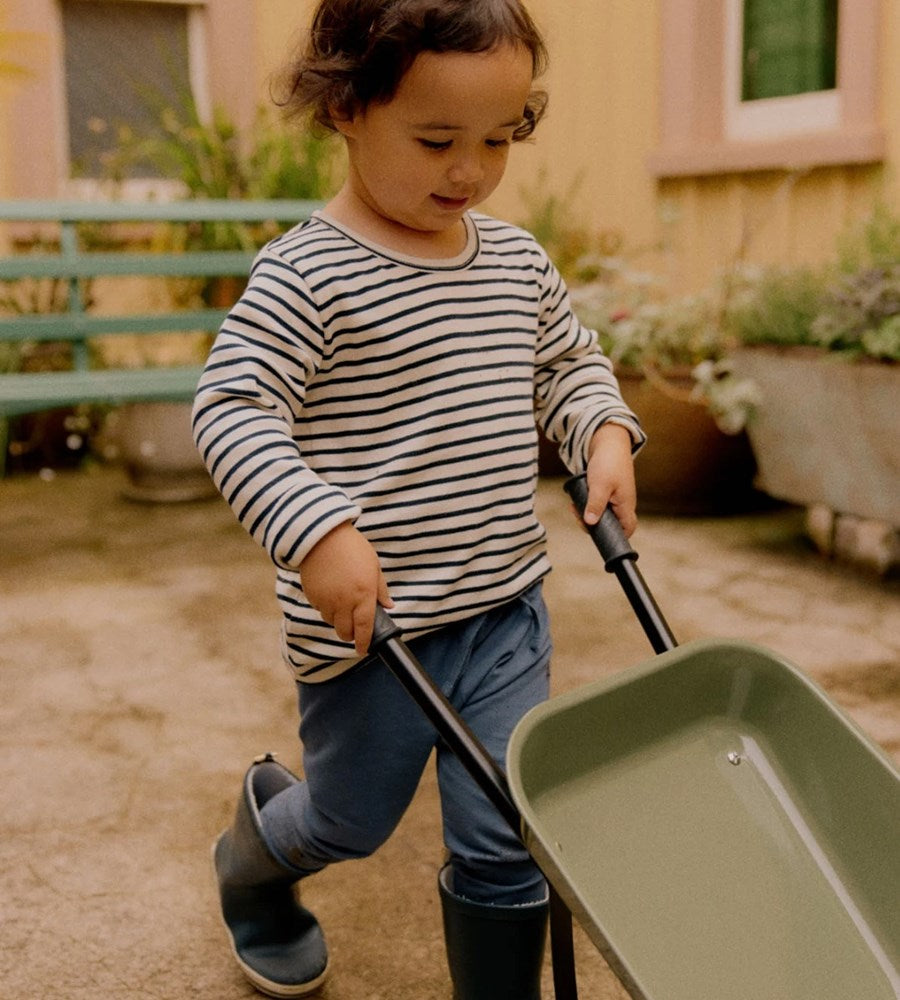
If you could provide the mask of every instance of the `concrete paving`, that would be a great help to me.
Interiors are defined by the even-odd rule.
[[[0,742],[0,916],[0,996],[7,1000],[115,1000],[119,998],[229,1000],[256,995],[234,967],[218,916],[208,857],[214,835],[229,821],[242,774],[254,754],[273,749],[287,766],[301,769],[292,683],[279,661],[272,569],[220,500],[158,507],[123,500],[118,470],[96,468],[46,479],[24,475],[0,482]],[[714,635],[758,643],[791,660],[821,685],[872,739],[900,762],[900,585],[827,563],[803,541],[801,512],[781,509],[721,520],[644,517],[634,541],[642,571],[680,641]],[[400,828],[376,857],[331,868],[305,885],[303,898],[319,914],[331,946],[334,973],[320,995],[327,1000],[449,1000],[435,882],[442,855],[434,776],[429,772]],[[542,480],[538,505],[550,533],[554,570],[545,587],[555,632],[554,690],[559,693],[653,656],[619,588],[572,517],[558,480]],[[575,938],[582,997],[621,1000],[627,996],[580,930]]]

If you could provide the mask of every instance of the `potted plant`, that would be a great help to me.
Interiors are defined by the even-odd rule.
[[[0,419],[0,475],[9,470],[43,471],[79,465],[88,453],[89,439],[96,429],[97,419],[90,407],[83,404],[46,410]],[[64,312],[69,294],[68,282],[58,277],[22,278],[0,282],[0,316],[39,316]],[[36,340],[16,341],[0,342],[0,373],[65,370],[72,366],[71,345],[52,341]],[[17,252],[52,252],[59,247],[57,242],[41,233],[22,234],[11,241]],[[93,302],[93,279],[85,278],[80,281],[80,293],[86,306]]]
[[[532,187],[521,192],[528,209],[523,225],[540,241],[568,283],[575,312],[585,325],[597,331],[602,348],[612,361],[626,402],[636,412],[649,437],[635,465],[640,511],[676,515],[726,513],[757,506],[763,497],[753,487],[754,460],[743,426],[752,398],[751,386],[732,377],[724,360],[726,344],[719,321],[720,306],[712,295],[676,297],[666,294],[666,282],[655,273],[635,266],[640,253],[625,253],[622,235],[614,231],[593,232],[578,222],[573,209],[579,178],[562,197],[548,192],[546,176],[541,172]],[[540,468],[544,474],[564,474],[554,446],[541,439]]]
[[[860,235],[845,245],[831,265],[820,268],[769,269],[734,279],[725,316],[726,328],[738,345],[729,355],[736,374],[753,383],[759,401],[746,425],[759,467],[759,483],[768,494],[808,507],[821,521],[822,511],[833,512],[826,535],[834,535],[840,525],[834,518],[848,517],[880,523],[887,550],[895,548],[900,516],[900,406],[900,221],[880,209],[865,224]]]
[[[597,330],[603,348],[614,364],[625,402],[637,413],[649,439],[635,464],[640,506],[646,513],[699,514],[731,513],[757,506],[761,500],[753,485],[755,466],[749,442],[743,431],[744,416],[753,402],[751,386],[734,378],[724,361],[725,345],[718,322],[716,305],[710,296],[697,295],[666,299],[647,294],[655,283],[649,276],[630,277],[618,262],[611,263],[620,280],[601,280],[573,288],[573,302],[583,322]]]
[[[116,147],[106,158],[107,177],[115,184],[141,170],[177,183],[182,197],[202,199],[323,199],[333,185],[334,147],[310,133],[286,129],[270,111],[260,109],[250,129],[241,132],[225,111],[217,107],[208,122],[202,119],[192,98],[185,95],[177,107],[160,103],[154,108],[158,125],[156,135],[138,136],[126,127],[118,128]],[[128,495],[143,500],[193,499],[213,494],[211,483],[193,445],[190,430],[190,403],[129,403],[110,417],[104,451],[122,459],[129,475]],[[108,363],[114,353],[116,365],[199,364],[206,359],[213,336],[201,333],[109,338],[98,344],[99,364]],[[169,225],[155,231],[149,238],[183,250],[256,250],[294,220],[258,224],[222,221]],[[245,284],[245,274],[193,280],[166,279],[163,292],[171,302],[186,307],[206,305],[226,308],[236,301]]]

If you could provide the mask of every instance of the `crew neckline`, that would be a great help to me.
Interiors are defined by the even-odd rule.
[[[474,259],[478,252],[480,243],[477,227],[469,212],[465,213],[462,218],[466,231],[466,242],[462,251],[453,257],[422,257],[415,255],[405,254],[370,239],[335,219],[324,210],[317,210],[312,213],[312,218],[319,220],[361,246],[389,260],[424,270],[455,270],[468,266]]]

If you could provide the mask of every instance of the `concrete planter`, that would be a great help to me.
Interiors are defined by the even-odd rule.
[[[732,356],[735,373],[755,381],[762,400],[747,429],[759,469],[757,484],[770,495],[807,507],[823,506],[837,513],[883,522],[896,528],[900,523],[900,366],[870,362],[852,363],[815,350],[783,351],[763,348],[738,349]]]
[[[174,402],[144,402],[125,405],[112,414],[107,432],[116,456],[123,463],[128,478],[124,493],[128,498],[148,502],[175,502],[207,499],[216,495],[215,488],[192,440],[190,424],[191,404]]]

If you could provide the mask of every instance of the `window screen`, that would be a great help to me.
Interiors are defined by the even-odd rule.
[[[105,174],[103,155],[114,147],[117,127],[127,123],[141,136],[158,132],[158,109],[162,103],[180,104],[189,92],[188,7],[179,4],[85,0],[64,0],[62,6],[65,60],[65,80],[69,127],[69,152],[73,175],[97,178]],[[131,176],[155,176],[151,166],[136,164],[128,169]]]
[[[742,100],[747,101],[835,89],[836,78],[837,0],[743,0]]]

